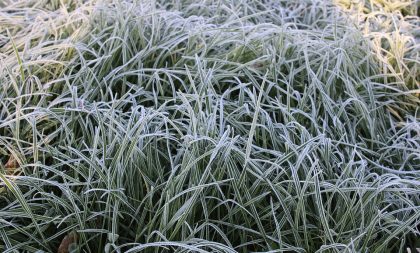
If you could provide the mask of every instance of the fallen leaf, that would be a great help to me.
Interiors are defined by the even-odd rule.
[[[13,172],[10,174],[13,174],[14,170],[19,167],[17,160],[13,157],[15,156],[10,155],[8,160],[6,164],[5,163],[5,168],[6,168],[8,172]]]
[[[77,235],[75,232],[71,232],[63,238],[57,252],[60,253],[69,253],[69,247],[73,244],[77,242]]]
[[[5,170],[6,168],[5,175],[14,175],[16,171],[19,166],[19,165],[16,159],[11,155],[10,155],[8,160],[5,165]],[[0,194],[4,192],[5,192],[6,188],[4,187],[0,187]]]

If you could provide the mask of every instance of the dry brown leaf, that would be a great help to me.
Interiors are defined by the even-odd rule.
[[[77,235],[75,232],[71,232],[63,238],[57,252],[60,253],[69,253],[69,246],[72,244],[77,242]]]
[[[10,155],[8,160],[6,164],[5,163],[5,168],[6,168],[8,172],[13,172],[10,174],[13,174],[14,170],[18,168],[18,163],[16,159],[15,160],[14,156]]]
[[[8,160],[5,165],[6,173],[6,175],[14,175],[16,171],[19,166],[19,165],[17,161],[14,157],[15,156],[10,155]],[[6,192],[5,191],[6,187],[0,187],[0,193]]]

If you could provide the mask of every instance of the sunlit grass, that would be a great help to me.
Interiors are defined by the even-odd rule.
[[[182,0],[164,1],[19,1],[9,0],[0,11],[0,241],[1,252],[56,252],[60,246],[81,252],[401,252],[418,244],[420,217],[420,159],[418,19],[414,1],[396,10],[378,6],[379,1],[364,2],[362,11],[343,2],[309,0],[291,1]]]

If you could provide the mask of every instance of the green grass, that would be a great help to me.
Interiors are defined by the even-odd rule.
[[[420,75],[418,2],[366,0],[355,4],[350,1],[304,0],[171,0],[102,0],[63,0],[59,1],[5,0],[0,5],[0,252],[56,252],[65,235],[77,235],[71,247],[74,252],[406,252],[407,247],[419,247],[420,228]]]

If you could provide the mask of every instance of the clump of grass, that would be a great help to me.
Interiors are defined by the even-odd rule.
[[[384,35],[402,29],[407,17],[394,24],[392,31],[373,32],[377,24],[365,20],[368,32],[356,20],[357,11],[345,11],[332,2],[322,1],[149,1],[72,1],[61,2],[10,1],[10,6],[0,10],[1,59],[0,76],[0,188],[0,249],[5,252],[55,252],[71,237],[71,249],[78,252],[401,252],[407,247],[416,247],[420,220],[419,193],[420,126],[418,119],[418,52],[415,40]],[[375,41],[382,36],[389,38],[386,43]]]

